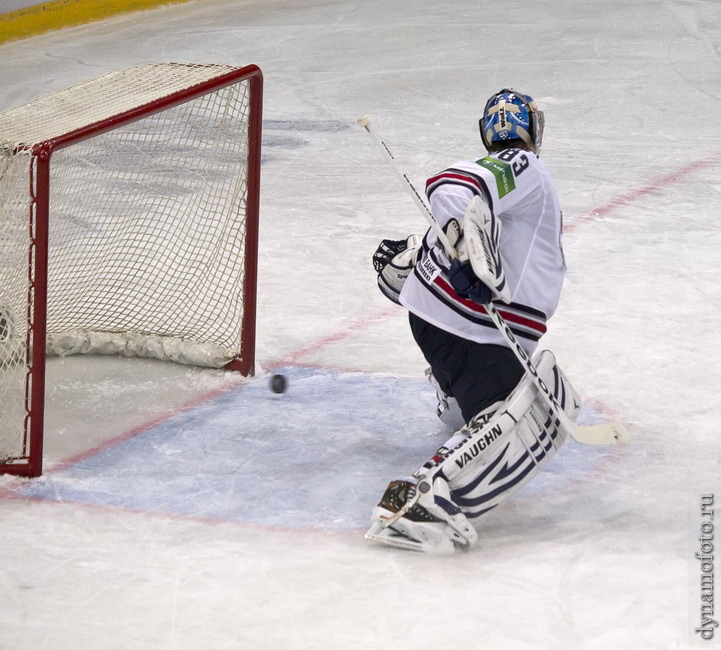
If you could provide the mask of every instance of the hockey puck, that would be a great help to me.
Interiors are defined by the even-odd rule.
[[[0,342],[8,342],[13,338],[15,331],[14,324],[12,316],[9,310],[3,306],[0,306]]]
[[[270,382],[270,387],[273,393],[280,394],[285,393],[287,385],[287,381],[285,376],[281,374],[276,374],[271,377]]]

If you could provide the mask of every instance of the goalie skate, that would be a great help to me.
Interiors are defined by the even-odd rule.
[[[430,513],[418,503],[420,495],[414,484],[408,481],[394,481],[389,484],[380,502],[373,511],[371,517],[372,525],[365,535],[366,539],[383,543],[390,546],[415,551],[444,555],[453,553],[456,547],[467,549],[468,542],[454,531],[447,523]]]

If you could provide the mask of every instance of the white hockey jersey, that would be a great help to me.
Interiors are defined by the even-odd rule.
[[[511,291],[511,304],[494,303],[528,353],[532,353],[546,329],[546,323],[557,307],[566,270],[561,242],[562,216],[556,191],[548,172],[536,154],[520,149],[509,149],[474,161],[460,162],[427,180],[426,191],[433,215],[445,230],[451,218],[462,224],[464,213],[473,196],[479,195],[501,221],[502,228],[500,250],[507,283]],[[424,320],[461,337],[481,343],[506,345],[505,339],[497,330],[482,306],[457,296],[448,279],[447,273],[450,263],[434,232],[431,228],[425,235],[421,254],[400,295],[401,304]]]

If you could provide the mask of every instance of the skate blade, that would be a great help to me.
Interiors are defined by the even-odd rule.
[[[451,539],[441,540],[437,543],[426,541],[419,541],[411,538],[391,528],[384,522],[378,521],[373,523],[364,536],[368,540],[381,543],[391,547],[437,555],[449,555],[455,553],[455,547]]]
[[[422,543],[411,539],[394,531],[381,523],[379,522],[373,524],[369,530],[365,533],[364,538],[371,541],[379,542],[392,547],[405,549],[420,552],[424,551]]]

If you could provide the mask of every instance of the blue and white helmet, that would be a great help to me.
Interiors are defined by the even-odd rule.
[[[516,92],[509,88],[504,88],[489,99],[485,107],[483,116],[479,121],[481,135],[484,145],[489,149],[496,143],[517,139],[521,140],[533,149],[536,153],[540,153],[544,127],[544,117],[543,112],[539,111],[533,98],[528,95]]]

